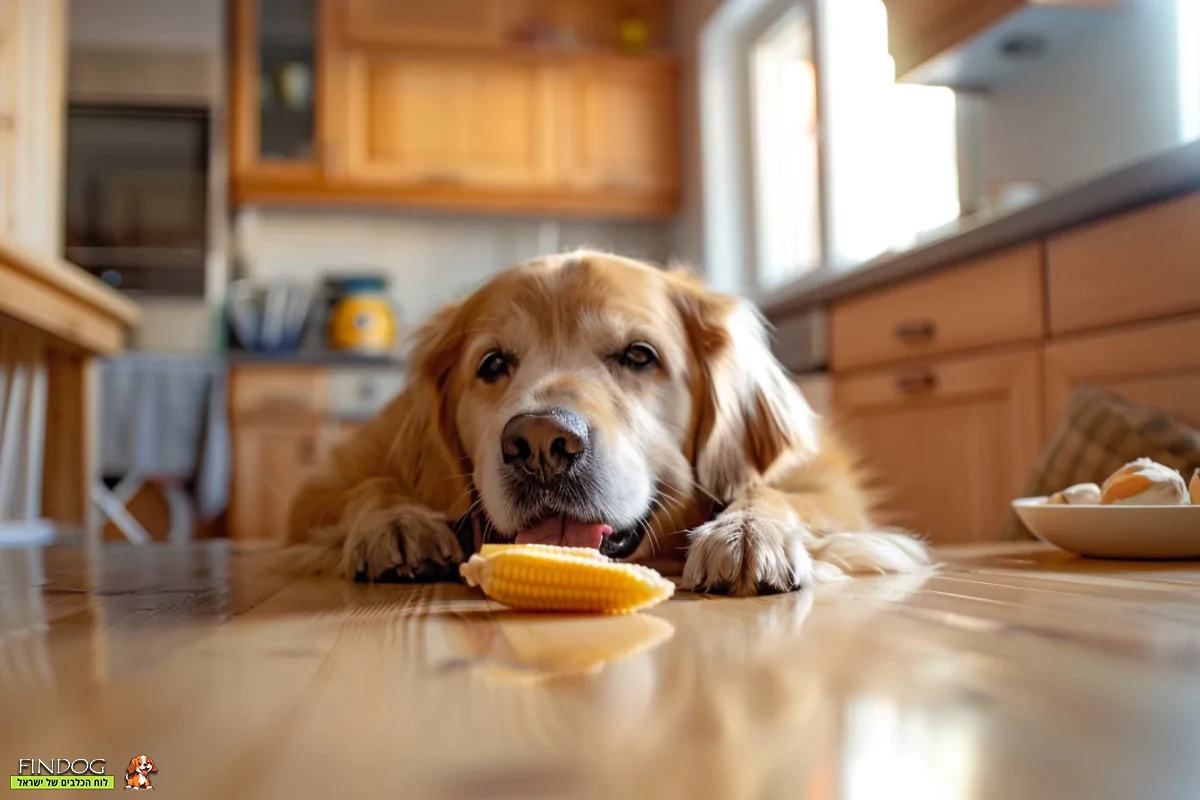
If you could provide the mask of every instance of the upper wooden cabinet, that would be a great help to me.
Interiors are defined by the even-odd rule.
[[[343,30],[346,41],[354,44],[477,45],[495,43],[500,37],[504,7],[494,0],[438,0],[434,2],[410,2],[391,0],[344,0]],[[520,0],[507,0],[511,4],[520,4]]]
[[[621,54],[603,35],[615,38],[620,9],[645,7],[643,14],[660,37],[667,26],[663,0],[619,4],[610,0],[450,0],[431,5],[410,0],[236,0],[232,182],[235,202],[368,201],[434,208],[493,210],[605,217],[669,216],[678,205],[677,71],[673,57],[657,52],[634,56]],[[530,19],[548,19],[578,35],[573,42],[533,46],[521,43]],[[304,74],[312,75],[306,102],[299,102]]]
[[[1100,18],[1096,12],[1116,7],[1116,0],[885,0],[888,16],[889,51],[894,60],[897,77],[906,81],[953,86],[966,89],[983,88],[1003,82],[1009,75],[1025,68],[1030,59],[1028,49],[1055,50],[1060,44],[1078,36],[1081,30],[1095,24]]]
[[[620,63],[587,62],[565,68],[556,96],[565,112],[556,123],[561,132],[561,173],[570,185],[594,190],[633,191],[669,194],[677,183],[676,91],[674,67],[667,63],[641,63],[631,66]]]
[[[531,187],[547,185],[550,178],[548,117],[552,99],[545,87],[543,72],[536,63],[517,61],[494,64],[483,60],[421,55],[415,56],[364,56],[351,59],[347,74],[346,176],[361,182],[451,188],[473,187]]]
[[[230,166],[236,194],[239,185],[257,183],[312,185],[320,180],[324,144],[325,100],[322,83],[320,47],[321,11],[317,0],[240,0],[231,5],[233,16],[232,112],[230,116]]]
[[[664,48],[670,28],[669,0],[438,0],[339,0],[342,8],[340,31],[349,45],[402,45],[408,47],[504,47],[532,43],[544,48],[570,49],[585,48],[609,50],[616,48],[620,21],[627,15],[635,15],[645,23],[648,34],[648,46],[655,50]]]

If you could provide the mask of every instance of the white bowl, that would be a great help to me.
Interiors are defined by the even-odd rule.
[[[1041,540],[1075,554],[1109,558],[1158,559],[1200,558],[1200,506],[1189,505],[1167,506],[1121,505],[1044,505],[1045,497],[1016,499],[1012,504],[1014,510],[1025,525]]]

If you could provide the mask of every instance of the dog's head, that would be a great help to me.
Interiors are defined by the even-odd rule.
[[[418,333],[413,351],[416,413],[409,416],[395,446],[405,449],[420,498],[457,515],[481,510],[499,535],[519,540],[595,546],[614,558],[634,555],[647,531],[669,532],[672,509],[700,501],[728,502],[740,489],[787,462],[808,457],[816,447],[813,413],[770,353],[762,323],[751,307],[733,298],[708,292],[692,276],[590,251],[548,258],[501,273],[462,303],[443,310]]]
[[[131,759],[125,773],[131,775],[135,773],[143,775],[158,772],[153,761],[147,755],[140,755]]]

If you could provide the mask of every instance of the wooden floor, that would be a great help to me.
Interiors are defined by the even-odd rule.
[[[865,579],[808,592],[745,601],[681,596],[645,615],[613,618],[534,616],[502,612],[462,585],[376,586],[281,578],[269,569],[269,552],[211,543],[186,548],[107,546],[92,559],[82,549],[0,550],[0,764],[15,774],[19,757],[105,757],[112,775],[142,752],[156,761],[159,796],[241,798],[401,797],[428,798],[917,798],[1200,798],[1200,564],[1129,564],[1080,560],[1026,545],[942,552],[948,566],[931,576]]]

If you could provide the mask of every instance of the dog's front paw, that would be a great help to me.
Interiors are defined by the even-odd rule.
[[[693,591],[726,593],[737,597],[791,591],[808,584],[812,575],[813,562],[803,543],[809,532],[797,523],[767,514],[756,514],[753,509],[730,509],[692,532],[682,580],[684,588]]]
[[[347,578],[372,581],[402,579],[431,580],[452,578],[457,575],[457,566],[465,559],[458,539],[442,517],[429,509],[418,506],[401,506],[371,513],[358,520],[345,540],[339,570]]]

